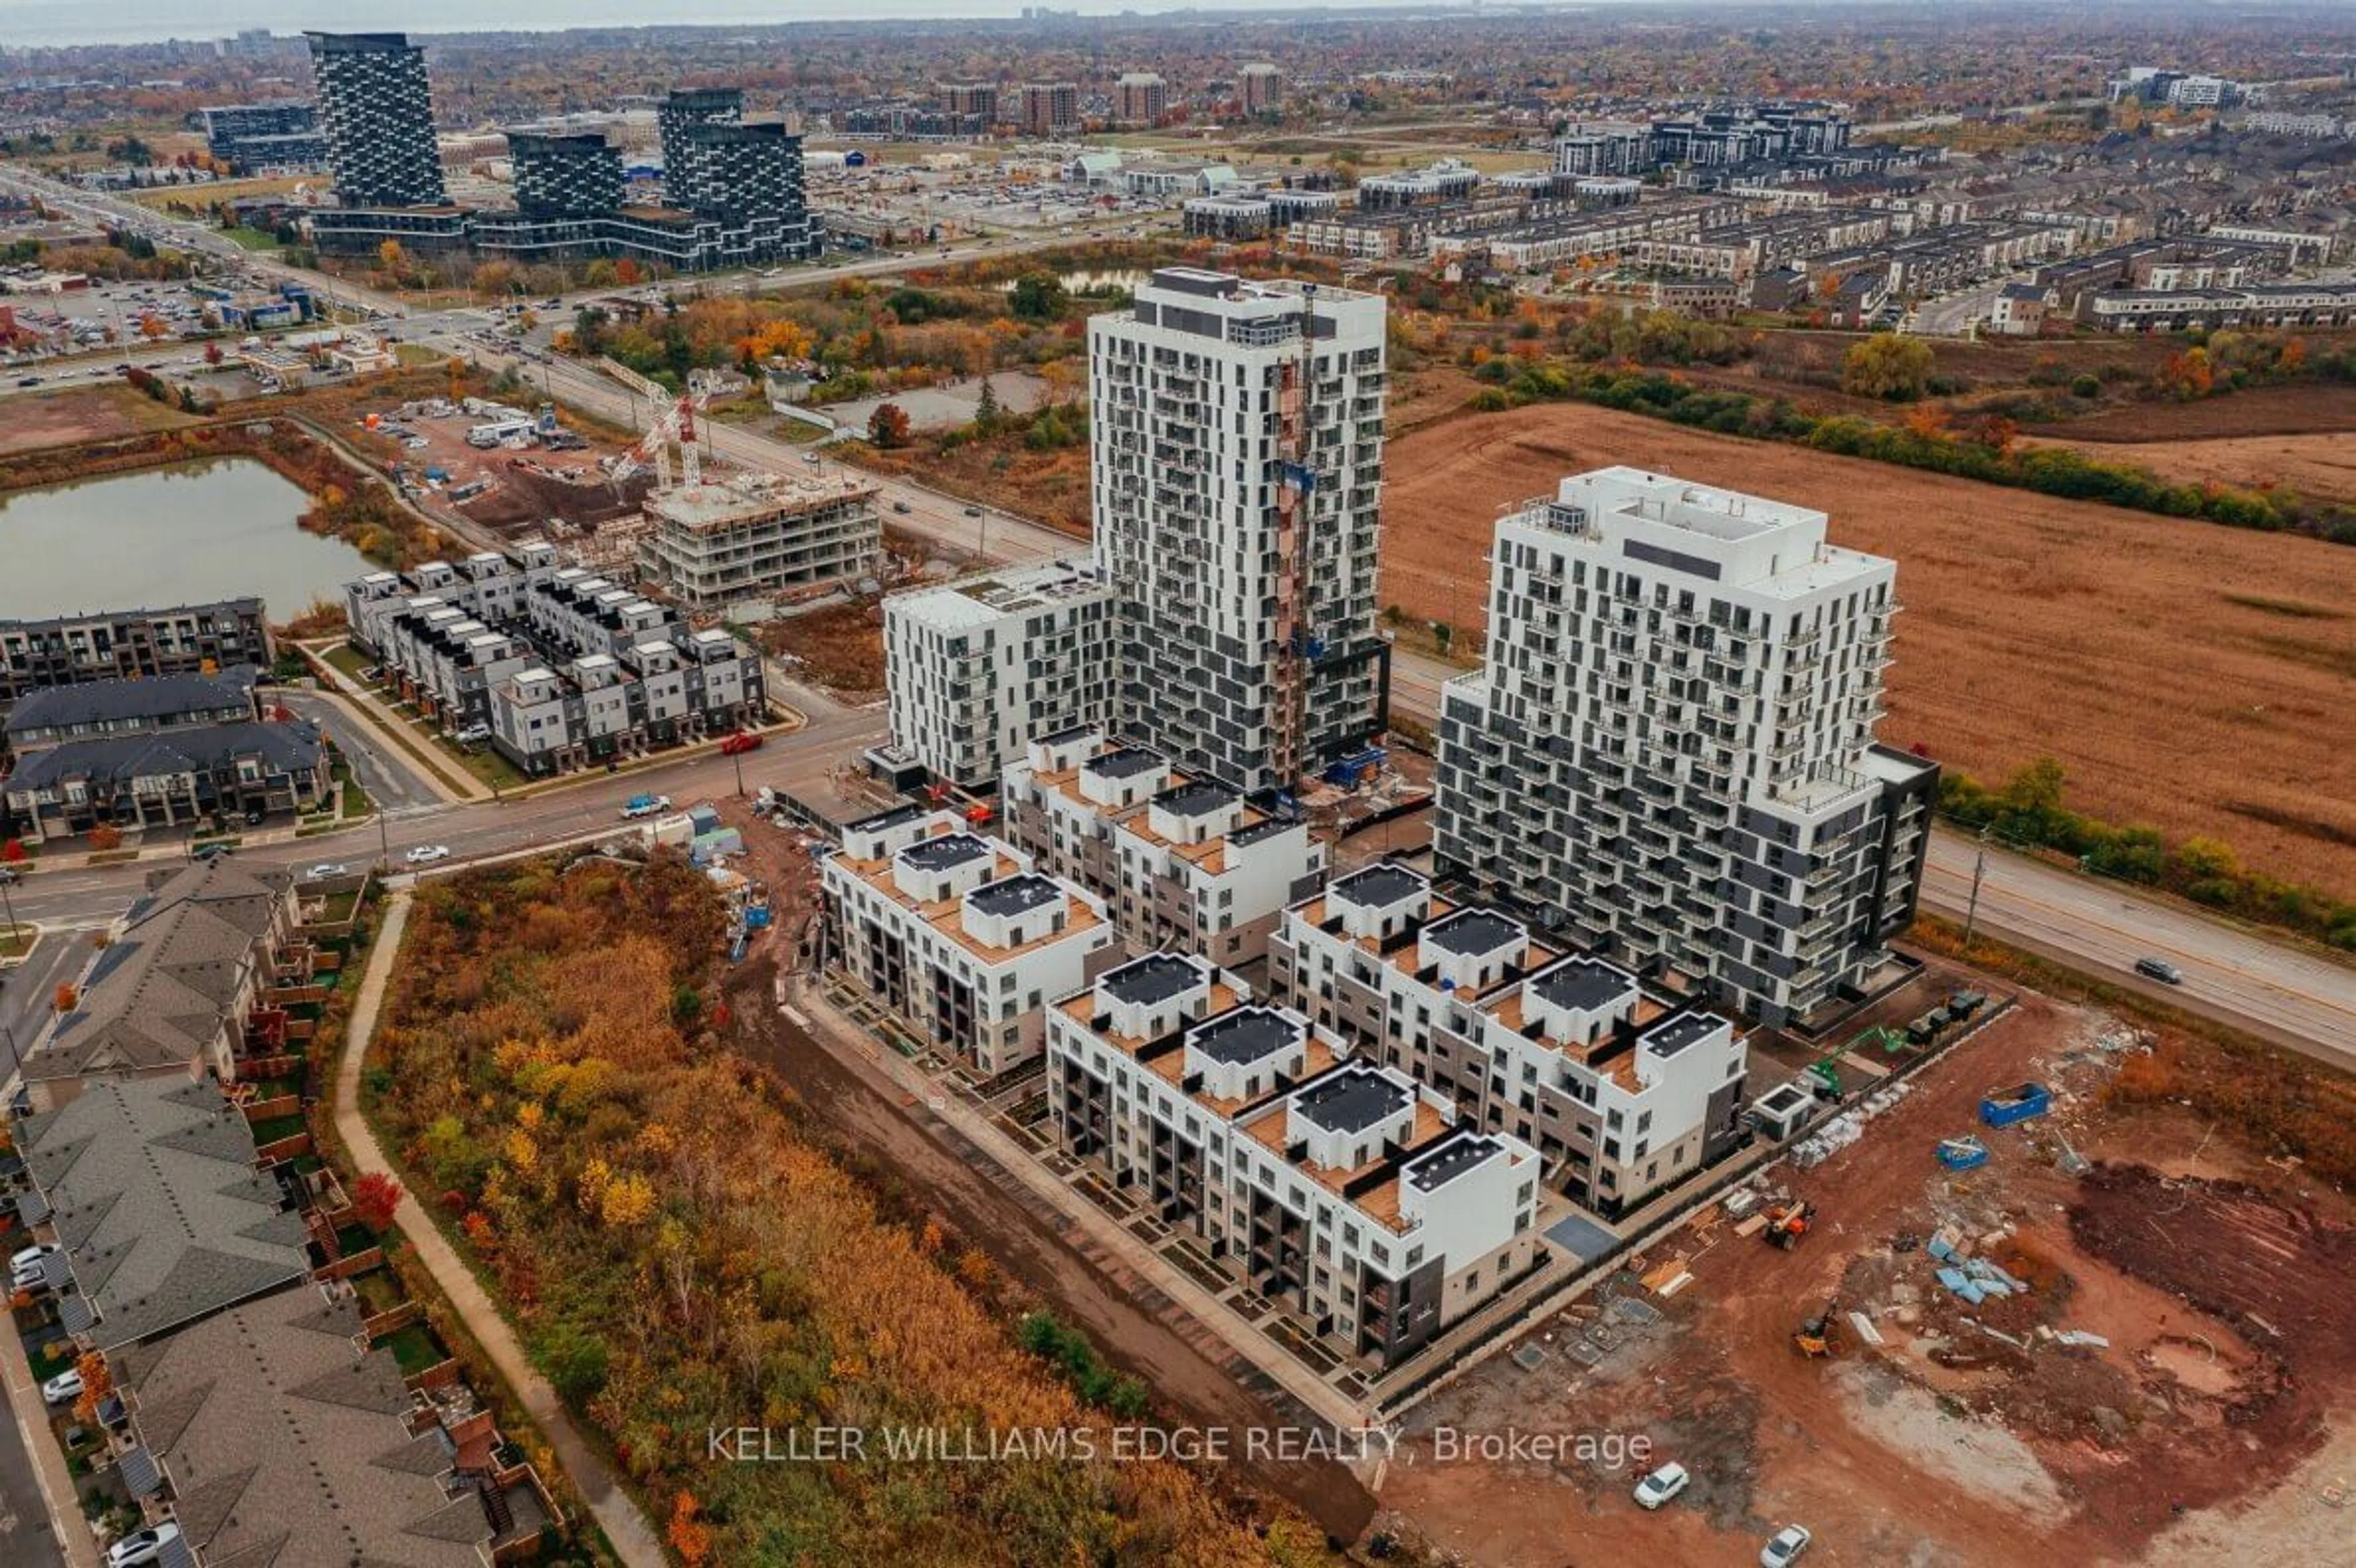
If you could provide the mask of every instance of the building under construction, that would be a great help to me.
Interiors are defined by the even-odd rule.
[[[755,618],[777,601],[802,597],[811,591],[879,573],[883,533],[875,482],[850,475],[776,475],[748,472],[657,489],[643,504],[648,528],[637,540],[638,572],[693,612],[732,611],[741,618]]]

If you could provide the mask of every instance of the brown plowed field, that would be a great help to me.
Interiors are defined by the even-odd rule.
[[[1884,738],[1986,778],[1997,778],[2043,752],[2065,763],[2074,805],[2107,819],[2214,836],[2237,846],[2250,864],[2346,894],[2356,891],[2356,747],[2349,746],[2349,714],[2356,705],[2356,549],[2163,517],[1702,432],[1585,405],[1561,404],[1432,421],[1387,445],[1382,603],[1473,628],[1482,621],[1489,545],[1499,507],[1551,490],[1560,476],[1616,463],[1648,467],[1827,510],[1835,542],[1895,557],[1903,603]]]

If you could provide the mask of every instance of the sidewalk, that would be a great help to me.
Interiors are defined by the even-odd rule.
[[[0,1351],[0,1380],[5,1380],[10,1406],[48,1522],[48,1530],[68,1568],[98,1568],[101,1560],[95,1538],[80,1513],[78,1493],[64,1456],[51,1432],[46,1410],[20,1340],[11,1322],[5,1332],[5,1349]],[[25,1516],[32,1499],[1,1498],[15,1531],[28,1531]],[[8,1547],[5,1553],[9,1562],[34,1562],[32,1545]]]
[[[1229,1350],[1239,1355],[1315,1417],[1339,1429],[1353,1430],[1374,1424],[1368,1411],[1315,1375],[1288,1349],[1067,1185],[1037,1158],[1024,1151],[956,1092],[930,1079],[912,1062],[883,1046],[838,1010],[819,987],[780,976],[778,1004],[790,1014],[807,1015],[812,1035],[822,1035],[842,1045],[861,1070],[887,1080],[967,1140],[1041,1201],[1076,1222],[1094,1243],[1172,1301]]]
[[[541,1430],[622,1562],[635,1568],[662,1568],[666,1558],[658,1534],[596,1452],[584,1441],[556,1393],[530,1364],[497,1306],[412,1196],[403,1192],[395,1221],[435,1281]],[[400,948],[412,899],[404,888],[391,892],[353,1011],[348,1035],[336,1072],[335,1126],[359,1173],[393,1171],[358,1106],[362,1067]]]

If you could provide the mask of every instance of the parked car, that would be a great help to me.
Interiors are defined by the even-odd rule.
[[[489,741],[492,733],[489,726],[479,723],[465,727],[455,733],[455,740],[461,744],[477,744]]]
[[[1772,1538],[1762,1549],[1760,1562],[1763,1568],[1786,1568],[1806,1551],[1812,1541],[1812,1534],[1805,1527],[1794,1524],[1785,1527]]]
[[[411,848],[404,857],[407,863],[412,865],[425,865],[434,863],[448,858],[452,851],[444,845],[423,845]]]
[[[234,847],[226,843],[217,841],[201,846],[192,852],[192,859],[200,862],[209,862],[227,858],[234,854]]]
[[[13,867],[0,867],[0,886],[15,885],[20,881],[22,873]]]
[[[13,1255],[11,1261],[11,1285],[21,1289],[27,1282],[40,1277],[44,1261],[62,1249],[56,1243],[39,1243],[21,1249]]]
[[[348,867],[341,863],[319,863],[309,868],[302,874],[305,880],[317,880],[345,875]]]
[[[658,815],[671,810],[671,800],[665,795],[642,795],[634,797],[625,804],[620,812],[623,820],[631,820]]]
[[[2171,986],[2180,986],[2183,982],[2183,975],[2179,968],[2171,962],[2153,956],[2145,956],[2136,960],[2134,966],[2136,973]]]
[[[1633,1496],[1639,1505],[1648,1509],[1657,1509],[1681,1493],[1690,1483],[1690,1473],[1681,1465],[1672,1462],[1656,1468],[1641,1478],[1634,1489]]]
[[[737,755],[756,750],[763,744],[764,737],[756,733],[738,731],[723,737],[720,743],[719,752],[723,755]]]
[[[180,1530],[176,1521],[166,1520],[151,1528],[135,1531],[120,1539],[108,1549],[107,1568],[145,1568],[159,1562],[166,1545],[179,1539]]]
[[[41,1387],[45,1403],[52,1406],[67,1405],[79,1399],[83,1390],[83,1379],[79,1369],[70,1369],[46,1381]]]

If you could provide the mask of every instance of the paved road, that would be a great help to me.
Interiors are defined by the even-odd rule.
[[[886,727],[881,707],[849,708],[805,688],[790,688],[778,695],[809,716],[805,728],[770,740],[764,748],[739,759],[706,754],[614,777],[594,776],[572,786],[505,801],[441,807],[408,815],[388,813],[382,833],[396,860],[413,846],[446,845],[456,860],[509,852],[586,834],[620,829],[619,807],[634,795],[668,793],[680,805],[735,792],[739,771],[747,792],[768,784],[823,809],[849,816],[854,808],[835,797],[830,771],[882,740]],[[20,921],[103,923],[120,914],[148,873],[171,862],[153,858],[125,865],[35,871],[11,891]],[[379,829],[372,824],[342,832],[241,850],[245,863],[301,868],[325,859],[352,862],[374,857]]]
[[[1979,899],[1978,924],[1987,933],[2054,956],[2072,967],[2259,1035],[2277,1043],[2356,1072],[2356,968],[2154,900],[2106,881],[2008,851],[1990,851]],[[1922,901],[1932,912],[1960,920],[1966,911],[1976,845],[1968,836],[1934,828]],[[1394,659],[1394,708],[1428,724],[1435,721],[1440,683],[1462,672],[1425,656],[1399,651]],[[2136,958],[2165,957],[2182,968],[2187,982],[2177,988],[2142,979],[2132,972]]]
[[[17,1053],[30,1049],[50,1009],[57,986],[78,976],[92,953],[91,937],[86,931],[52,928],[45,933],[23,963],[0,972],[0,1083],[13,1075],[17,1062],[7,1051],[11,1039]],[[35,919],[33,911],[23,907],[24,901],[18,903],[19,919]],[[27,893],[29,883],[9,890],[13,895]]]
[[[441,806],[444,798],[423,775],[419,767],[358,719],[344,701],[326,693],[281,688],[273,697],[300,716],[322,724],[351,763],[364,791],[380,807],[398,814],[411,814]]]

